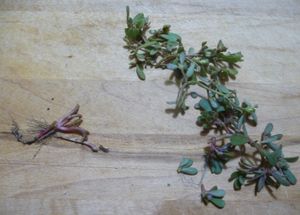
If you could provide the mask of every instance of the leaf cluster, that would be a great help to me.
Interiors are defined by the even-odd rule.
[[[225,206],[225,201],[222,199],[225,195],[225,191],[222,189],[218,189],[218,187],[216,186],[213,187],[209,190],[207,192],[202,184],[201,189],[201,197],[202,201],[207,205],[209,202],[211,203],[217,207],[221,209],[222,208]]]
[[[144,70],[148,67],[171,70],[171,74],[169,80],[177,85],[179,90],[175,101],[168,104],[175,104],[174,114],[183,113],[189,108],[186,104],[186,100],[190,97],[195,100],[194,109],[200,112],[196,122],[203,130],[204,134],[214,130],[216,136],[209,139],[208,146],[204,148],[205,163],[213,174],[220,174],[226,167],[226,163],[235,158],[240,158],[239,167],[230,177],[235,190],[240,190],[243,185],[255,184],[255,194],[261,191],[264,186],[268,191],[272,191],[270,187],[277,188],[281,185],[287,186],[296,184],[296,179],[289,167],[288,162],[296,161],[299,157],[287,158],[283,156],[282,147],[275,142],[282,138],[282,134],[272,135],[273,124],[268,123],[259,140],[253,140],[248,134],[247,127],[256,126],[258,122],[256,111],[258,107],[245,100],[241,102],[236,91],[227,87],[226,83],[230,80],[234,80],[239,72],[239,63],[243,61],[243,55],[239,52],[230,52],[220,39],[215,47],[209,47],[207,42],[202,42],[199,49],[190,48],[186,50],[179,35],[171,31],[170,25],[164,25],[161,29],[150,30],[150,20],[140,13],[131,19],[129,14],[129,10],[127,6],[127,26],[124,39],[126,43],[125,48],[129,50],[130,68],[136,68],[136,73],[141,80],[145,80]],[[192,167],[192,160],[183,158],[176,172],[191,175],[197,174],[196,168]],[[216,200],[220,203],[213,203],[210,193],[205,191],[202,196],[203,202],[211,202],[220,208],[223,204],[221,200]],[[249,148],[252,148],[253,154],[249,154]],[[193,85],[195,90],[191,91]],[[134,37],[132,32],[136,32]]]
[[[295,176],[290,169],[288,162],[296,162],[298,159],[298,157],[285,157],[282,151],[282,145],[276,144],[276,142],[282,138],[281,134],[272,135],[271,133],[273,128],[273,126],[270,122],[265,128],[261,136],[260,141],[253,142],[252,144],[257,150],[254,152],[259,155],[261,159],[255,159],[255,155],[251,158],[244,156],[240,159],[239,168],[234,172],[230,175],[229,181],[233,181],[233,186],[235,190],[240,190],[243,185],[247,186],[250,185],[255,184],[255,195],[259,192],[265,187],[270,194],[273,192],[271,187],[278,189],[281,185],[286,186],[295,185],[297,181]]]
[[[199,172],[198,171],[196,168],[192,167],[191,167],[193,163],[193,160],[192,160],[188,158],[182,158],[182,159],[177,170],[178,173],[181,173],[189,175],[195,175]]]

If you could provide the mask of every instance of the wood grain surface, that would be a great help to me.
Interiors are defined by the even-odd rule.
[[[258,105],[259,126],[250,131],[251,135],[259,135],[267,122],[273,122],[276,132],[285,134],[282,142],[286,155],[297,156],[300,152],[300,60],[300,2],[293,0],[254,0],[166,1],[152,0],[148,1],[48,0],[21,1],[17,0],[0,0],[0,191],[0,214],[52,214],[172,214],[265,214],[300,214],[300,186],[284,187],[275,192],[277,199],[271,198],[265,190],[255,198],[252,187],[243,188],[243,192],[235,192],[227,179],[236,166],[236,162],[229,163],[226,171],[218,176],[207,174],[205,182],[208,186],[217,185],[226,190],[226,207],[222,211],[210,205],[206,207],[200,202],[198,182],[201,176],[188,177],[176,174],[176,168],[183,155],[193,158],[197,167],[202,170],[203,161],[201,157],[207,138],[199,136],[200,128],[194,124],[198,113],[192,110],[175,119],[164,111],[169,107],[165,102],[175,99],[177,88],[163,84],[170,73],[160,70],[147,72],[147,82],[142,82],[137,79],[135,72],[128,69],[128,54],[123,48],[122,38],[125,25],[125,5],[131,5],[132,13],[143,12],[151,17],[152,27],[158,28],[165,23],[171,24],[173,30],[181,35],[186,46],[198,47],[204,40],[213,46],[220,38],[233,51],[242,51],[245,60],[237,80],[229,85],[238,91],[240,96]],[[81,107],[80,111],[84,117],[84,127],[91,131],[90,140],[111,148],[111,153],[93,153],[82,147],[53,139],[42,147],[37,156],[33,158],[40,145],[25,146],[17,142],[9,133],[12,117],[25,126],[27,120],[33,117],[52,121],[78,103]],[[300,162],[291,165],[300,180]]]

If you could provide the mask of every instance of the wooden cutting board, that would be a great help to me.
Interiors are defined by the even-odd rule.
[[[200,201],[198,183],[200,176],[188,177],[176,174],[176,169],[181,157],[186,156],[195,159],[195,164],[201,171],[203,166],[202,151],[208,137],[199,136],[200,128],[194,124],[198,113],[193,110],[175,119],[164,111],[169,107],[165,102],[175,99],[177,88],[163,84],[170,73],[160,70],[147,72],[147,82],[139,82],[134,71],[128,70],[128,53],[122,48],[125,23],[125,6],[130,4],[132,13],[143,12],[151,17],[152,27],[159,28],[165,23],[171,24],[173,31],[182,35],[185,46],[198,48],[203,40],[214,46],[220,38],[233,51],[242,51],[245,60],[237,80],[229,85],[237,90],[240,96],[258,105],[259,127],[250,130],[252,135],[259,135],[267,122],[273,122],[276,132],[285,134],[283,142],[285,155],[297,156],[300,152],[300,60],[300,2],[290,0],[282,1],[278,0],[228,1],[223,0],[203,1],[194,0],[180,1],[135,1],[121,2],[117,0],[106,1],[90,0],[30,1],[0,0],[0,196],[0,214],[133,214],[282,214],[300,214],[300,185],[276,190],[277,200],[272,199],[265,190],[254,198],[253,187],[243,188],[243,192],[235,192],[227,179],[236,166],[236,162],[229,163],[226,171],[218,176],[207,174],[205,181],[208,187],[216,184],[226,190],[226,208],[219,210],[210,205],[206,208]],[[19,143],[9,134],[12,116],[24,127],[26,120],[33,118],[54,120],[77,104],[81,105],[80,111],[84,117],[84,127],[91,131],[90,140],[111,148],[110,154],[92,153],[82,147],[60,141],[51,141],[42,147],[34,160],[33,155],[40,149],[39,145],[25,146]],[[300,162],[291,165],[299,180]]]

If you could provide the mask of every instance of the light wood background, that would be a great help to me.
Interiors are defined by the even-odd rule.
[[[154,0],[144,1],[51,0],[41,1],[0,0],[0,182],[0,214],[54,214],[172,214],[300,214],[300,186],[284,187],[275,192],[277,200],[272,199],[265,190],[254,198],[253,187],[243,188],[243,192],[235,192],[227,179],[236,166],[236,162],[229,163],[226,171],[218,176],[207,174],[205,181],[208,187],[216,184],[226,190],[226,207],[222,211],[210,205],[206,208],[200,201],[198,183],[200,176],[186,177],[176,173],[177,165],[183,156],[194,157],[196,167],[202,170],[201,150],[206,143],[207,137],[199,137],[200,128],[195,125],[197,114],[193,109],[176,119],[164,111],[169,107],[165,102],[175,99],[177,88],[163,84],[169,73],[161,70],[147,72],[147,82],[140,82],[134,72],[128,69],[128,54],[123,48],[122,38],[125,25],[125,6],[130,5],[133,14],[143,12],[151,17],[152,27],[158,28],[165,23],[171,24],[173,30],[181,35],[186,46],[198,47],[204,39],[214,46],[220,38],[233,51],[242,51],[245,60],[237,80],[229,85],[238,90],[240,96],[258,105],[259,127],[250,130],[252,135],[259,135],[267,122],[274,122],[276,132],[284,134],[283,144],[285,155],[299,156],[300,102],[300,2],[293,0],[257,0],[163,1]],[[12,117],[25,127],[26,120],[35,117],[52,121],[73,107],[77,103],[81,105],[80,111],[84,116],[84,127],[91,131],[90,140],[98,144],[102,144],[112,149],[109,154],[91,152],[80,146],[54,140],[42,147],[36,158],[32,158],[38,149],[39,145],[25,146],[19,143],[8,133]],[[300,168],[299,162],[291,165],[299,180]]]

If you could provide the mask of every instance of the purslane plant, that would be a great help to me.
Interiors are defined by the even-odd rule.
[[[22,142],[20,143],[27,144],[40,143],[52,137],[74,143],[79,144],[86,146],[92,150],[90,151],[97,152],[100,150],[104,152],[108,152],[108,149],[100,145],[99,147],[92,143],[87,142],[89,133],[86,129],[80,127],[81,123],[83,122],[82,115],[78,113],[80,106],[77,104],[71,111],[50,124],[45,121],[35,120],[29,120],[29,129],[25,130],[21,130],[17,122],[13,120],[12,124],[11,133],[16,137],[17,141]],[[68,137],[58,136],[57,133],[66,134],[74,134],[79,135],[82,137],[80,140]]]
[[[281,134],[272,135],[273,124],[267,124],[259,140],[252,139],[248,134],[247,126],[257,126],[256,106],[246,101],[240,102],[235,90],[229,89],[225,84],[231,79],[235,80],[239,67],[238,63],[244,60],[241,52],[230,53],[225,45],[220,40],[215,48],[208,47],[207,42],[203,42],[198,50],[191,48],[186,50],[179,35],[170,31],[170,25],[165,25],[160,29],[150,30],[150,20],[141,13],[132,18],[129,13],[129,7],[127,7],[127,28],[125,28],[125,47],[129,52],[130,68],[135,68],[137,75],[141,80],[146,80],[144,71],[147,67],[161,69],[167,69],[172,71],[169,81],[174,81],[179,89],[176,100],[168,103],[175,105],[173,114],[183,113],[189,108],[186,104],[186,98],[191,97],[197,101],[193,107],[200,112],[196,123],[203,128],[203,133],[214,131],[216,135],[209,139],[208,146],[204,148],[205,164],[213,174],[220,174],[225,167],[227,162],[236,158],[240,158],[239,166],[229,179],[233,184],[234,190],[240,190],[242,186],[255,184],[255,194],[265,188],[272,194],[272,187],[277,189],[280,185],[287,186],[296,184],[296,178],[290,169],[288,163],[297,161],[298,157],[285,157],[282,151],[282,146],[276,143],[282,138]],[[206,192],[201,178],[201,196],[204,203],[210,202],[220,208],[224,207],[225,203],[222,199],[225,195],[224,191],[214,187]],[[184,158],[180,163],[177,172],[194,176],[198,171],[192,166],[192,160]],[[199,87],[199,91],[190,91],[191,86]]]

